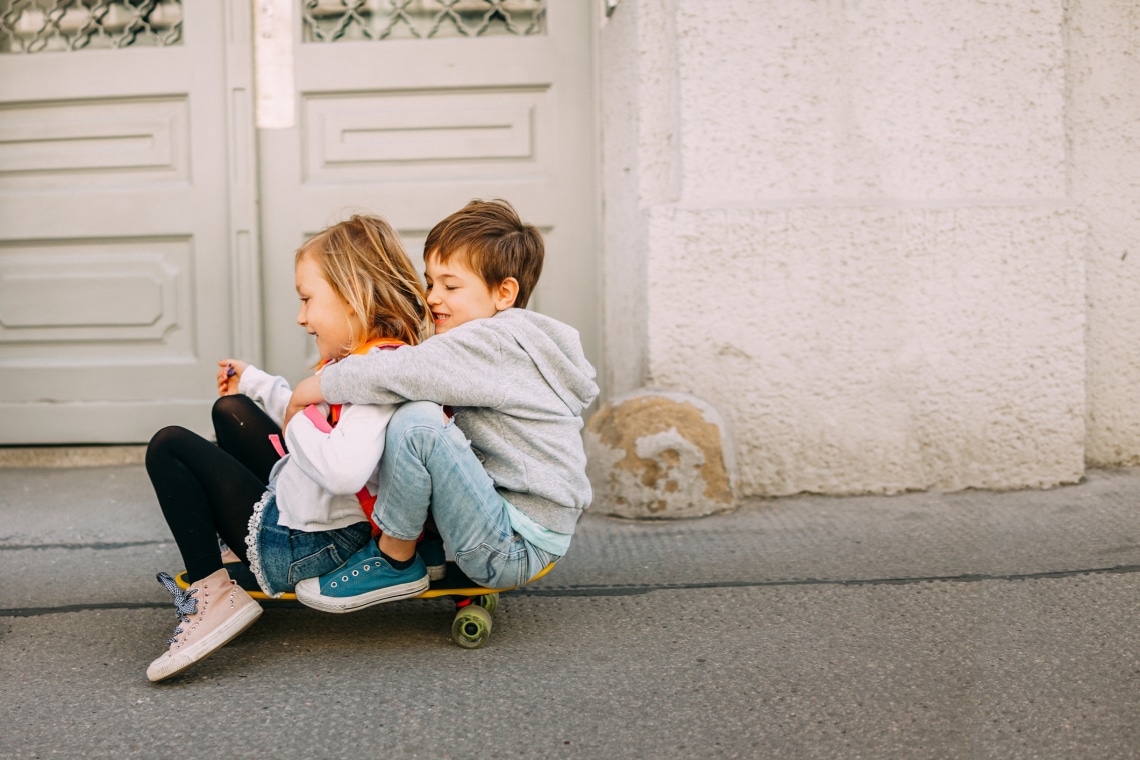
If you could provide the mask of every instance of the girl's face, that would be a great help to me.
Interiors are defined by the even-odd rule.
[[[306,251],[297,262],[295,271],[296,289],[301,302],[296,322],[314,336],[321,360],[328,361],[343,357],[347,354],[356,337],[357,323],[354,312],[347,302],[337,294],[325,277],[315,255],[310,251]]]

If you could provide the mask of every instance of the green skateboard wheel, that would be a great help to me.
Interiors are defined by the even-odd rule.
[[[476,604],[471,604],[464,607],[457,612],[452,628],[452,640],[461,647],[468,649],[480,648],[487,643],[492,629],[492,616],[485,608]]]
[[[473,600],[474,603],[484,608],[489,614],[494,615],[499,606],[499,594],[495,592],[478,597]]]

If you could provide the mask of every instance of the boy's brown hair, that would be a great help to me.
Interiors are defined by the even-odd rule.
[[[454,255],[462,255],[468,267],[481,277],[490,289],[496,287],[508,278],[515,278],[519,286],[514,305],[519,308],[525,308],[542,271],[544,256],[543,238],[535,226],[522,222],[514,208],[506,200],[496,199],[487,201],[475,199],[434,226],[424,244],[424,258],[435,255],[442,264]]]

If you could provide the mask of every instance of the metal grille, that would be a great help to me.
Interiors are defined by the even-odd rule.
[[[420,39],[446,37],[475,37],[495,35],[525,35],[546,34],[546,0],[301,0],[306,42],[328,42],[342,40]]]
[[[182,37],[182,0],[0,0],[0,53],[29,53],[137,46],[167,46],[180,44]]]

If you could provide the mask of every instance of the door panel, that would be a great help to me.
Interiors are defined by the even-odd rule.
[[[574,325],[581,333],[589,358],[597,362],[596,212],[590,1],[558,0],[545,10],[545,34],[447,38],[361,39],[360,27],[334,42],[302,41],[307,20],[304,11],[295,20],[296,123],[292,128],[260,131],[267,350],[269,368],[296,380],[314,360],[308,336],[294,324],[293,253],[306,237],[355,211],[379,213],[398,228],[412,259],[422,268],[421,245],[432,225],[473,198],[504,198],[516,206],[523,219],[540,227],[546,238],[548,258],[531,307]],[[514,0],[517,7],[541,8],[535,0]],[[464,0],[453,7],[487,7],[486,3]],[[450,3],[424,1],[423,7],[441,9]],[[462,17],[472,23],[483,17],[474,11]],[[383,29],[386,22],[373,20],[372,30]],[[398,31],[407,37],[408,26],[400,22]]]
[[[456,0],[400,0],[393,16],[346,23],[342,0],[276,0],[252,4],[245,0],[72,3],[68,0],[0,0],[0,269],[0,444],[144,442],[163,425],[180,424],[209,436],[216,359],[237,355],[298,380],[313,362],[309,339],[295,324],[292,253],[305,238],[354,210],[381,213],[398,227],[417,266],[423,239],[433,224],[475,197],[508,199],[547,236],[547,262],[531,305],[579,328],[589,357],[597,362],[596,210],[590,0],[490,0]],[[254,130],[252,7],[293,7],[290,128]],[[384,4],[364,3],[348,14],[374,12]]]
[[[0,54],[0,387],[1,443],[145,442],[160,426],[177,423],[207,433],[216,359],[230,355],[235,328],[231,306],[231,209],[227,107],[227,4],[221,0],[194,0],[181,11],[169,0],[154,14],[179,23],[155,26],[166,36],[166,46],[112,48],[96,39],[84,49],[68,49],[57,34],[43,52],[19,53],[20,35],[33,26],[26,15],[53,4],[48,0],[9,0],[5,9],[21,12],[5,16],[8,52]],[[107,29],[124,18],[127,6],[113,3]]]

